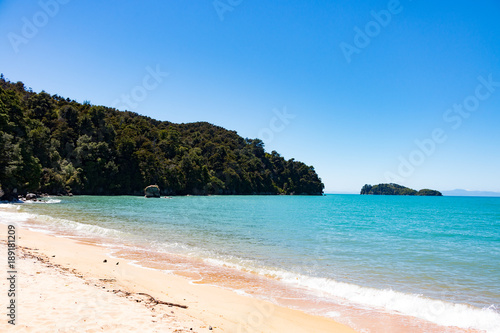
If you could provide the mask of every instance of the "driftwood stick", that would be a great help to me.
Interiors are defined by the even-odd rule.
[[[186,309],[189,307],[184,305],[174,303],[166,302],[159,300],[157,300],[152,296],[146,293],[136,293],[137,295],[141,295],[146,296],[150,298],[151,302],[154,302],[155,304],[159,304],[171,306],[177,307],[181,308]]]

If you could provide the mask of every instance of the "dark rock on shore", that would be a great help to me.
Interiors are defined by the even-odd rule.
[[[32,193],[28,193],[25,198],[27,200],[37,200],[38,196],[36,194]]]
[[[156,185],[151,185],[149,186],[148,186],[144,189],[145,197],[148,198],[160,198],[160,190],[158,186]]]

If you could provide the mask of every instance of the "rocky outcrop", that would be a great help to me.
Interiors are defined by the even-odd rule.
[[[22,202],[18,199],[17,189],[15,187],[13,190],[9,191],[10,190],[5,190],[0,187],[0,201],[5,202],[9,202],[18,203]]]
[[[158,186],[156,185],[151,185],[149,186],[148,186],[144,189],[145,197],[148,198],[160,198],[160,190]]]
[[[29,193],[27,194],[25,199],[28,200],[37,200],[38,196],[35,194],[33,193]]]

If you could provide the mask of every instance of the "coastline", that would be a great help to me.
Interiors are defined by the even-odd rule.
[[[165,324],[171,332],[333,332],[346,333],[354,330],[329,318],[316,316],[277,305],[215,286],[203,284],[196,284],[183,277],[134,265],[132,260],[118,259],[110,255],[107,249],[99,245],[46,234],[17,227],[18,292],[19,315],[16,328],[31,331],[51,331],[55,328],[66,329],[74,323],[76,331],[98,330],[133,331],[140,328],[144,331],[165,331]],[[187,309],[155,303],[152,298],[164,302],[185,305]],[[7,226],[2,223],[0,232],[7,236]],[[7,279],[1,283],[4,290],[8,290]],[[10,326],[5,319],[0,327]]]

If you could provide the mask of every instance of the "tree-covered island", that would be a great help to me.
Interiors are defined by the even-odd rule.
[[[372,186],[367,184],[362,187],[360,194],[363,195],[397,195],[420,196],[442,196],[442,193],[438,191],[429,189],[423,189],[419,191],[396,184],[392,183],[388,184],[380,184]]]

